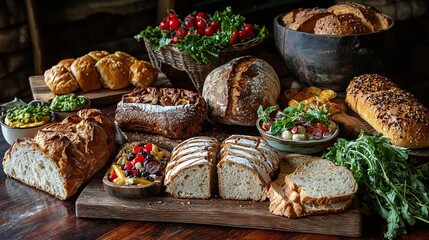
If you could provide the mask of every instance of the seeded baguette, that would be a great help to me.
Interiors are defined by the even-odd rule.
[[[413,95],[403,90],[398,87],[386,77],[375,74],[364,74],[353,78],[346,90],[346,96],[345,100],[348,106],[360,116],[364,120],[368,123],[378,132],[391,139],[391,143],[396,146],[411,148],[422,148],[429,147],[429,110],[422,104],[415,99]]]

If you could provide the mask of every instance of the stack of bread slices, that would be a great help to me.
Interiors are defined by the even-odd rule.
[[[291,154],[284,157],[280,167],[280,173],[278,179],[273,181],[267,189],[266,194],[270,201],[269,209],[270,213],[291,218],[295,218],[310,215],[345,212],[348,209],[357,191],[357,184],[351,171],[342,166],[337,166],[330,161],[315,157],[297,154]]]

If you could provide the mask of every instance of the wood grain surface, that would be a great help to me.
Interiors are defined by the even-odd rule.
[[[86,97],[91,100],[91,105],[97,107],[103,106],[111,104],[115,104],[121,100],[122,95],[130,92],[135,88],[131,85],[127,87],[119,90],[103,89],[98,90],[84,93],[78,90],[77,94],[82,95]],[[46,84],[43,75],[36,76],[30,76],[29,81],[33,98],[37,100],[41,100],[47,102],[55,96]],[[157,87],[166,87],[171,86],[169,79],[161,72],[160,72],[156,81],[151,85]]]
[[[268,210],[269,202],[258,202],[226,200],[216,197],[207,200],[193,199],[177,199],[165,193],[156,196],[137,199],[117,198],[106,193],[103,188],[101,179],[95,177],[86,187],[82,192],[76,202],[76,216],[84,218],[93,218],[131,220],[157,222],[169,222],[203,224],[248,228],[265,229],[283,231],[313,233],[353,237],[357,237],[361,236],[361,218],[357,201],[354,201],[350,209],[344,213],[305,217],[298,219],[291,219],[270,214]]]

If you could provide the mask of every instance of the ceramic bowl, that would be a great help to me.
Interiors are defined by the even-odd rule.
[[[77,110],[73,111],[64,111],[52,110],[54,111],[56,115],[57,121],[61,121],[71,115],[76,115],[79,110],[85,109],[89,109],[91,106],[91,102],[88,98],[84,97],[85,98],[87,103],[84,106]],[[46,103],[48,107],[49,106],[51,105],[52,99],[51,99]]]
[[[376,72],[381,74],[387,72],[391,64],[393,45],[392,29],[393,25],[393,19],[388,29],[370,33],[339,36],[315,34],[292,30],[282,25],[281,20],[285,13],[274,18],[274,37],[277,49],[290,71],[297,79],[302,86],[314,86],[331,89],[335,91],[343,92],[352,78],[359,75],[366,73]]]
[[[42,125],[34,127],[24,128],[19,128],[11,127],[5,124],[4,120],[6,116],[6,111],[9,109],[18,105],[27,105],[27,104],[19,99],[15,98],[16,99],[8,103],[1,105],[2,111],[2,115],[0,116],[2,133],[6,141],[11,145],[12,145],[17,138],[29,137],[31,138],[35,136],[39,130],[40,130],[48,126],[54,122],[55,122],[56,118],[55,114],[52,110],[51,113],[51,121]],[[33,104],[37,103],[33,101],[28,104]]]
[[[267,141],[269,145],[278,150],[281,151],[293,153],[307,154],[311,154],[316,153],[322,151],[333,144],[337,137],[339,132],[339,128],[337,128],[329,138],[325,138],[317,140],[287,140],[280,137],[269,134],[261,128],[262,123],[262,119],[258,120],[256,125],[261,137]]]

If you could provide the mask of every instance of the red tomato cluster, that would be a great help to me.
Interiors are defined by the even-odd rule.
[[[221,24],[212,20],[203,12],[196,13],[192,13],[186,16],[183,21],[179,19],[177,14],[172,13],[162,21],[159,25],[160,30],[170,31],[172,36],[171,41],[174,44],[178,43],[181,39],[190,34],[196,34],[201,37],[204,36],[212,36],[219,31],[221,31]],[[242,28],[238,30],[234,30],[232,34],[229,39],[230,46],[240,42],[247,38],[251,39],[255,37],[255,35],[252,24],[243,24]]]

